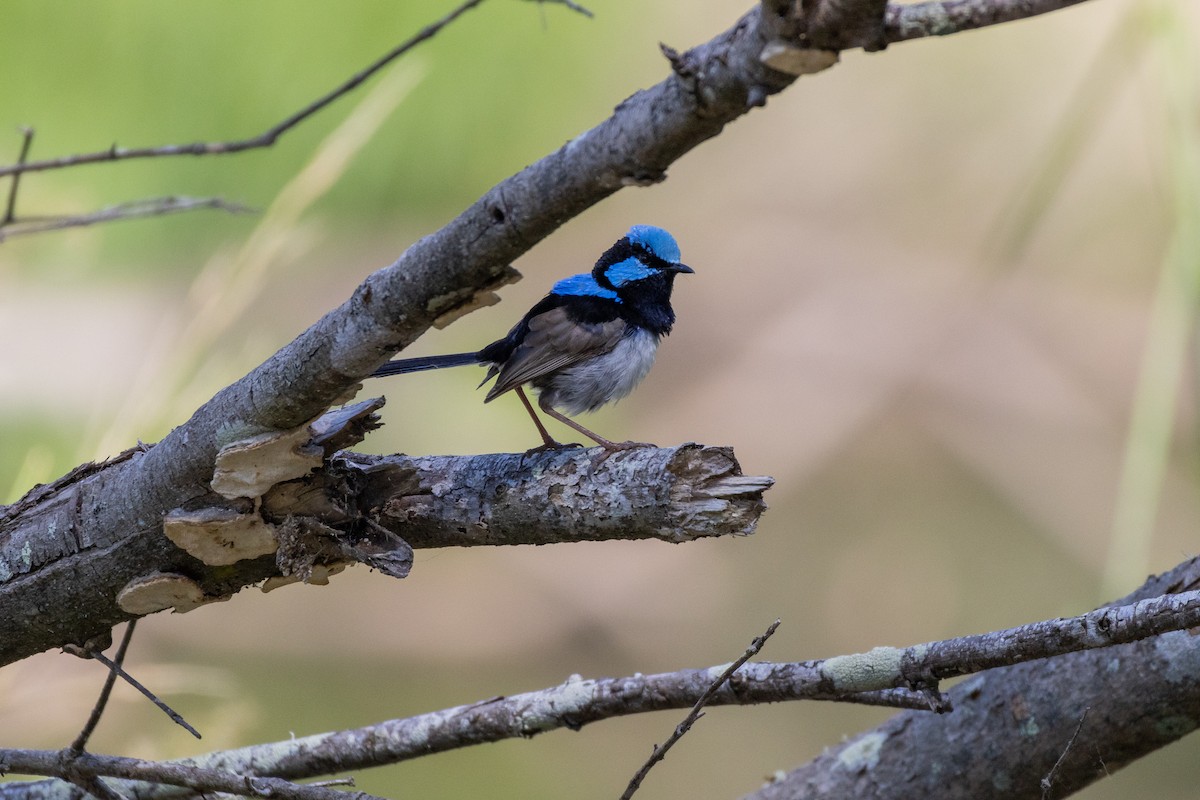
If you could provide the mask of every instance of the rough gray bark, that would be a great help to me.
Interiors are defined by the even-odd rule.
[[[926,797],[971,800],[1065,797],[1125,765],[1200,728],[1200,638],[1185,630],[1107,649],[1078,652],[1052,659],[996,669],[970,679],[948,691],[956,712],[939,716],[906,712],[835,747],[776,782],[746,797],[755,800],[795,800],[818,797],[851,797],[874,800]],[[1151,579],[1141,589],[1113,605],[1200,588],[1200,559],[1192,559],[1171,571]]]
[[[334,460],[331,476],[334,482],[343,480],[355,490],[359,506],[373,515],[373,521],[404,537],[415,548],[473,545],[544,544],[559,542],[655,538],[676,543],[698,538],[752,533],[763,509],[762,492],[772,484],[771,478],[743,475],[730,449],[684,445],[672,448],[638,448],[597,460],[597,450],[559,450],[529,458],[518,454],[425,457],[375,456],[347,453]]]

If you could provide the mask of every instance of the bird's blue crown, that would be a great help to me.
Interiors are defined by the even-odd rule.
[[[644,247],[649,253],[669,263],[678,264],[681,260],[681,254],[679,246],[671,234],[659,227],[647,225],[633,225],[626,235],[632,245]]]

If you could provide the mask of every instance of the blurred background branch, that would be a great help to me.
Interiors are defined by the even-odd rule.
[[[479,5],[484,0],[467,0],[439,20],[428,25],[338,86],[255,136],[235,140],[123,149],[114,144],[106,150],[29,162],[28,156],[34,132],[32,127],[22,126],[22,145],[17,161],[10,165],[0,165],[0,177],[11,176],[7,205],[0,223],[0,243],[13,236],[33,234],[122,220],[127,220],[204,209],[219,209],[231,212],[247,211],[245,207],[216,198],[167,197],[136,200],[111,206],[94,212],[37,217],[17,216],[15,212],[21,176],[29,172],[43,172],[107,162],[186,155],[191,156],[223,155],[270,147],[283,135],[358,87],[381,70],[420,44],[432,38],[463,14]]]
[[[430,24],[330,91],[256,135],[246,138],[215,142],[197,142],[181,145],[165,145],[135,148],[123,148],[114,144],[105,150],[36,161],[26,161],[32,130],[26,127],[21,157],[12,165],[0,165],[0,177],[68,168],[88,164],[143,158],[220,155],[237,153],[248,150],[270,147],[284,134],[355,89],[385,67],[420,44],[434,37],[444,28],[465,13],[481,4],[484,0],[467,0],[440,19]]]
[[[250,213],[251,208],[219,198],[198,198],[179,196],[157,197],[122,203],[85,214],[38,217],[25,216],[14,218],[0,226],[0,243],[11,237],[35,234],[124,220],[140,219],[205,209],[220,210],[232,213]]]

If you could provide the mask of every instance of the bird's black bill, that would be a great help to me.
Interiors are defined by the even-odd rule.
[[[681,273],[694,274],[695,271],[690,267],[684,264],[671,264],[671,268],[673,272]]]

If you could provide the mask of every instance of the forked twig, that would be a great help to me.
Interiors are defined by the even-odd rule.
[[[692,726],[703,714],[702,709],[716,693],[737,670],[758,653],[782,622],[776,619],[763,634],[756,638],[739,658],[730,664],[699,698],[689,713],[662,744],[655,747],[650,757],[631,779],[620,800],[629,800],[638,789],[648,773],[658,762],[662,760],[671,747],[689,731]]]
[[[128,683],[167,715],[171,720],[185,729],[197,739],[202,739],[201,734],[180,715],[124,670],[120,665],[109,660],[102,653],[92,653],[92,657],[109,667],[114,673],[118,674]]]
[[[87,742],[97,725],[107,703],[117,676],[122,678],[160,709],[171,719],[198,739],[202,738],[200,733],[172,709],[123,669],[122,665],[135,627],[136,620],[131,620],[127,625],[121,642],[112,660],[97,649],[77,648],[68,648],[73,654],[96,660],[109,669],[109,674],[92,713],[80,734],[66,751],[76,757],[83,752]]]
[[[97,726],[104,711],[118,676],[122,671],[120,665],[123,661],[129,646],[136,623],[136,619],[130,621],[126,627],[121,641],[112,661],[105,659],[109,668],[109,673],[90,715],[83,728],[67,750],[70,754],[78,755],[84,751],[87,743]],[[94,658],[98,655],[98,651],[92,651],[87,654]]]

